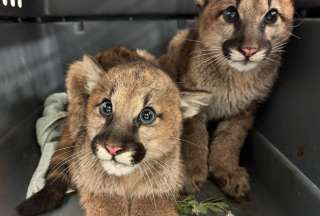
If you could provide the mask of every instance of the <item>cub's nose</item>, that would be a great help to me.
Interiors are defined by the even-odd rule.
[[[124,150],[122,149],[124,148],[115,146],[107,145],[106,144],[106,148],[110,154],[114,156],[118,154],[120,152],[118,151]]]
[[[246,57],[248,58],[252,56],[257,53],[258,49],[254,47],[242,47],[241,50],[242,52],[245,56]]]

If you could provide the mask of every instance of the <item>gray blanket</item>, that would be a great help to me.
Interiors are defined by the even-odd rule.
[[[56,93],[49,96],[45,101],[44,106],[44,110],[42,116],[37,120],[36,127],[36,134],[38,143],[41,149],[42,155],[28,187],[27,198],[29,197],[43,188],[45,184],[45,176],[49,166],[50,161],[57,147],[59,138],[60,138],[63,127],[64,121],[67,116],[67,110],[66,112],[67,102],[67,97],[66,93]]]

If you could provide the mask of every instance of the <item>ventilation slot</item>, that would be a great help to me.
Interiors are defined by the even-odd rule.
[[[2,0],[2,4],[5,6],[11,7],[15,7],[22,8],[23,4],[23,2],[22,2],[23,0]]]

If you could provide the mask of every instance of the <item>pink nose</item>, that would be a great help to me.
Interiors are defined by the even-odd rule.
[[[124,148],[118,147],[117,147],[106,145],[106,147],[110,154],[114,156],[114,155],[118,155],[116,154]]]
[[[257,54],[258,49],[254,47],[243,47],[241,50],[245,56],[246,57],[250,57],[254,55],[256,52]]]

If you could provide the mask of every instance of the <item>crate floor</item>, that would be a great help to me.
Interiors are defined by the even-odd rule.
[[[276,201],[271,198],[265,190],[261,184],[253,179],[252,190],[249,201],[236,202],[227,199],[227,201],[230,205],[235,216],[282,216],[286,215],[282,211],[278,205],[277,207]],[[45,214],[45,216],[63,216],[68,215],[73,216],[83,215],[83,212],[80,208],[78,201],[78,197],[75,193],[69,197],[64,205],[59,209],[49,213]],[[209,182],[203,189],[199,195],[199,199],[203,199],[211,197],[215,197],[219,198],[224,197],[223,195],[215,185]]]
[[[39,155],[34,134],[34,128],[35,120],[31,120],[40,113],[35,112],[32,116],[23,121],[16,127],[5,137],[0,140],[0,156],[1,160],[0,175],[1,176],[0,181],[0,209],[1,215],[12,216],[16,216],[14,208],[20,201],[24,199],[28,183],[37,164]],[[262,183],[256,179],[253,172],[252,179],[252,192],[250,196],[250,201],[244,201],[239,203],[228,200],[228,202],[231,206],[233,211],[236,216],[281,216],[285,215],[275,201],[271,197],[265,189]],[[47,216],[78,216],[83,214],[78,202],[78,198],[76,195],[72,195],[61,208],[49,213],[45,214]],[[223,198],[223,195],[214,184],[208,183],[198,195],[200,200],[211,197]]]

